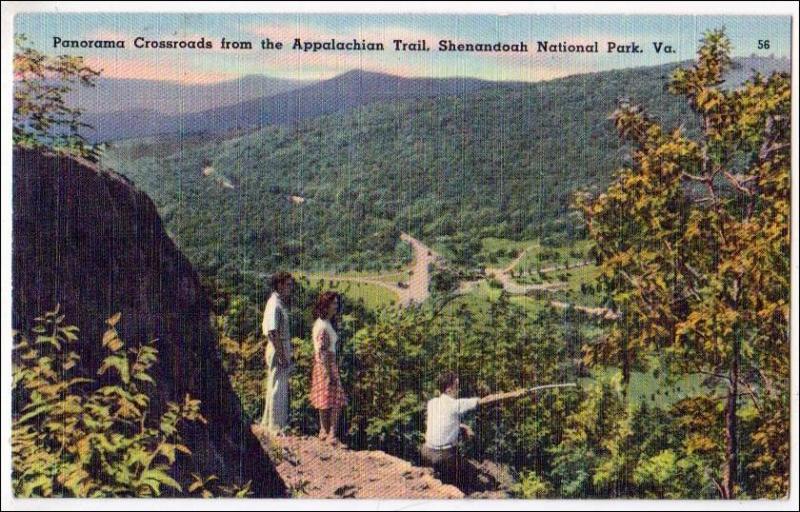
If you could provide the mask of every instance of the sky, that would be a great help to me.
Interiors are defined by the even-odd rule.
[[[321,80],[355,69],[418,77],[471,77],[493,80],[539,81],[579,73],[638,66],[655,65],[693,59],[704,30],[724,26],[732,42],[734,56],[754,55],[784,57],[790,56],[791,17],[785,16],[665,16],[643,15],[523,15],[341,14],[215,14],[199,13],[177,14],[134,13],[22,13],[15,18],[15,32],[25,34],[35,48],[46,53],[81,55],[106,77],[178,81],[189,84],[211,83],[256,74],[288,79]],[[363,40],[384,42],[386,52],[305,52],[288,49],[296,37],[306,40]],[[440,39],[478,43],[528,43],[529,53],[455,53],[435,51]],[[138,35],[150,39],[212,39],[214,50],[173,50],[135,49],[132,42]],[[600,42],[600,54],[548,54],[536,52],[536,41],[582,43]],[[125,39],[126,49],[75,49],[53,48],[54,35],[66,40]],[[429,52],[395,52],[391,40],[396,39],[412,42],[424,38],[432,48]],[[607,40],[623,44],[638,42],[645,54],[604,53]],[[255,49],[248,51],[218,49],[220,39],[252,41]],[[259,42],[267,37],[286,45],[281,51],[261,51]],[[653,49],[653,41],[662,41],[676,49],[674,54],[658,54]],[[769,40],[769,49],[758,49],[759,40]]]

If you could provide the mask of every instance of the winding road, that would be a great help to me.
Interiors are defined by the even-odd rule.
[[[396,274],[400,277],[407,273],[408,280],[395,282],[387,281],[385,275],[343,276],[332,274],[325,277],[337,281],[369,284],[389,290],[397,296],[399,306],[403,307],[424,302],[430,295],[429,287],[430,281],[429,267],[444,259],[438,253],[410,234],[402,232],[401,239],[410,245],[413,255],[413,261],[410,269]],[[510,295],[524,295],[530,291],[541,290],[553,292],[565,289],[568,285],[564,283],[518,284],[511,275],[512,271],[522,260],[524,256],[531,247],[527,247],[504,268],[486,268],[487,276],[498,280]],[[617,319],[617,314],[607,308],[573,305],[575,309],[589,315],[610,319]],[[473,290],[483,279],[461,282],[455,294],[464,295]],[[554,266],[541,269],[541,273],[567,270],[566,266]],[[550,305],[564,310],[571,305],[561,301],[551,300]],[[570,266],[569,269],[579,268],[591,264],[587,260]]]
[[[522,260],[525,254],[534,246],[530,246],[522,251],[505,268],[486,268],[486,275],[501,283],[505,291],[512,295],[524,295],[531,291],[542,291],[555,292],[566,289],[568,285],[562,282],[533,284],[519,284],[513,278],[511,273]],[[602,318],[608,320],[618,319],[618,314],[608,308],[577,305],[551,299],[550,305],[560,309],[565,309],[571,306],[576,310],[588,315]],[[564,270],[570,270],[590,265],[591,261],[582,261],[566,267],[556,265],[539,270],[540,274]],[[483,279],[478,280],[462,281],[456,294],[466,294],[473,290]]]
[[[568,285],[562,282],[552,283],[528,284],[520,284],[515,281],[512,276],[512,272],[525,256],[535,245],[532,245],[523,250],[504,268],[486,268],[486,275],[497,280],[509,294],[516,295],[523,295],[531,291],[547,291],[554,292],[566,289]],[[570,270],[583,267],[588,265],[592,262],[587,261],[583,261],[567,267],[555,265],[550,267],[542,268],[539,272],[540,274],[564,270]],[[457,293],[462,294],[468,293],[476,287],[483,279],[478,280],[463,281],[460,285]]]
[[[429,288],[430,277],[429,266],[441,258],[439,254],[414,237],[404,232],[401,235],[401,239],[410,245],[413,253],[413,262],[411,267],[408,271],[408,278],[401,287],[397,282],[393,283],[380,278],[380,276],[344,276],[330,275],[329,278],[337,281],[369,284],[382,287],[396,294],[398,298],[398,304],[402,307],[406,307],[412,304],[419,304],[425,301],[430,295]]]
[[[401,239],[410,245],[414,254],[412,272],[407,283],[407,288],[401,289],[400,298],[400,305],[405,306],[415,303],[421,303],[428,298],[430,294],[429,290],[430,278],[429,266],[441,258],[441,256],[430,248],[414,237],[406,233],[401,233]]]

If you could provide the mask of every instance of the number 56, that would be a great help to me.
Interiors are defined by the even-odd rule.
[[[768,40],[758,40],[758,49],[769,49],[770,47],[770,41]]]

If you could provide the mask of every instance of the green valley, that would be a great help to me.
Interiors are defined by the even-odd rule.
[[[491,247],[494,239],[541,239],[557,246],[583,236],[580,220],[570,213],[570,203],[575,189],[597,190],[609,181],[613,169],[624,162],[624,149],[607,118],[621,96],[634,98],[670,127],[693,118],[680,99],[662,94],[664,80],[675,65],[589,74],[513,87],[500,83],[468,94],[370,104],[342,114],[324,116],[301,123],[297,130],[274,126],[229,139],[213,139],[203,145],[197,138],[145,145],[136,140],[117,142],[102,163],[122,171],[154,199],[171,233],[196,266],[212,271],[230,268],[269,271],[279,267],[331,272],[397,270],[407,258],[407,248],[398,242],[400,231],[407,231],[434,246],[456,264],[468,267],[509,259],[502,246]]]

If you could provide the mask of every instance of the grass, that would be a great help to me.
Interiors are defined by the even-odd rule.
[[[553,299],[571,303],[589,306],[600,306],[602,299],[596,292],[585,294],[581,292],[581,285],[585,283],[596,286],[598,278],[600,274],[600,269],[595,264],[563,271],[559,271],[545,274],[546,282],[561,282],[559,275],[567,275],[567,286],[566,290],[555,292],[552,297]]]
[[[450,302],[443,310],[443,314],[455,314],[458,309],[463,305],[469,308],[476,316],[480,317],[488,312],[489,303],[497,300],[500,297],[501,289],[490,286],[486,280],[480,282],[468,293],[460,296]],[[511,303],[522,307],[531,314],[534,314],[549,306],[547,301],[539,300],[526,296],[511,296],[509,299]]]
[[[491,266],[503,267],[507,265],[521,252],[532,246],[538,246],[538,242],[534,240],[525,240],[519,241],[515,240],[491,237],[481,239],[482,249],[476,256],[477,260]]]
[[[451,261],[454,259],[455,255],[452,251],[449,246],[439,240],[435,240],[428,245],[431,249],[440,255],[446,260]]]
[[[339,272],[334,275],[319,272],[307,274],[315,279],[324,279],[349,278],[368,279],[387,283],[388,284],[396,285],[398,281],[407,281],[409,277],[407,268],[402,270],[386,271],[387,272],[355,271]]]
[[[572,264],[585,261],[590,242],[587,240],[579,240],[567,246],[557,247],[544,247],[538,244],[532,247],[524,256],[517,268],[519,270],[536,270],[540,268],[545,268],[557,265],[561,266],[568,262]],[[549,255],[553,256],[558,255],[556,259],[547,256]],[[581,254],[578,258],[574,253],[573,252]]]
[[[340,293],[347,299],[355,301],[362,300],[367,308],[372,309],[377,309],[396,304],[399,298],[396,293],[380,285],[369,283],[362,283],[342,280],[338,280],[329,274],[294,272],[295,275],[306,277],[312,284],[316,284],[320,280],[324,281],[324,288],[330,288]],[[361,275],[366,278],[366,272]]]
[[[651,406],[661,407],[665,408],[684,398],[708,392],[708,387],[703,385],[704,377],[700,375],[690,374],[680,376],[674,383],[669,383],[663,375],[654,376],[652,367],[650,371],[635,371],[631,372],[628,388],[628,396],[632,403],[646,403]],[[586,377],[579,380],[580,384],[589,384],[600,378],[607,378],[620,370],[613,367],[593,368],[591,377]]]

